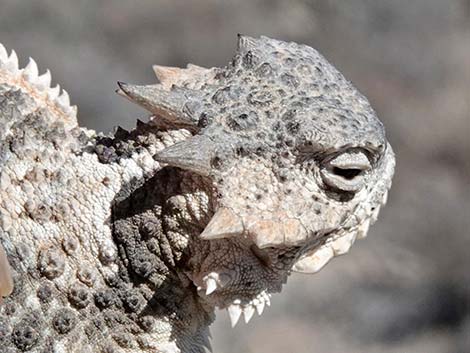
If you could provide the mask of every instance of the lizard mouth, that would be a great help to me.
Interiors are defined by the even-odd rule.
[[[286,244],[288,245],[265,246],[264,238],[261,247],[256,243],[256,239],[263,239],[258,235],[246,230],[246,223],[241,222],[239,218],[234,218],[228,209],[218,209],[200,236],[203,240],[202,244],[206,247],[200,268],[191,274],[191,278],[197,289],[199,296],[206,302],[221,309],[227,309],[233,328],[243,315],[245,323],[248,323],[255,313],[262,314],[266,306],[270,306],[272,293],[280,292],[285,283],[300,250],[301,246]],[[272,234],[276,231],[266,227],[262,229],[265,234]],[[259,225],[261,222],[253,222]]]
[[[281,227],[282,223],[266,222],[273,227],[259,227],[263,233],[274,235],[269,239],[249,231],[249,225],[226,208],[219,208],[215,213],[200,236],[208,246],[205,258],[197,274],[192,277],[200,296],[206,301],[217,307],[228,311],[232,326],[235,326],[242,316],[247,324],[256,312],[261,315],[266,305],[269,306],[271,294],[279,292],[292,272],[313,274],[319,271],[333,258],[347,253],[356,240],[365,237],[370,226],[377,218],[380,207],[376,206],[372,209],[365,209],[363,204],[359,204],[356,210],[335,229],[327,229],[302,234],[302,239],[284,233],[282,238],[276,238],[280,232],[275,227]],[[382,198],[382,205],[386,202],[386,192]],[[259,225],[260,221],[253,221],[253,224]]]

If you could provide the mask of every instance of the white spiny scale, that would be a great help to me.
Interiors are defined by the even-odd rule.
[[[265,292],[264,291],[266,303],[269,307],[271,304],[271,303],[270,299],[271,295]]]
[[[206,295],[209,295],[214,292],[217,288],[217,283],[215,279],[211,277],[209,277],[205,279],[206,289]]]
[[[34,59],[30,57],[29,60],[28,64],[26,66],[23,70],[23,76],[27,81],[32,82],[36,82],[39,73],[37,64]]]
[[[356,238],[356,233],[355,231],[351,231],[351,232],[344,235],[340,237],[331,243],[331,247],[333,250],[335,256],[337,256],[345,254],[349,251],[354,242]]]
[[[242,310],[240,306],[240,302],[236,300],[236,301],[227,308],[227,310],[229,314],[230,319],[232,328],[235,327],[242,313]]]
[[[258,314],[259,315],[261,316],[264,310],[265,304],[265,300],[261,299],[255,306],[256,306],[256,310]]]
[[[366,237],[370,224],[370,219],[366,219],[360,224],[357,230],[357,237],[358,239],[362,239]]]
[[[69,116],[74,116],[76,115],[77,107],[75,106],[68,106],[66,107],[62,107],[62,109],[63,113]]]
[[[19,68],[18,65],[18,58],[16,52],[13,50],[12,49],[10,56],[9,56],[4,64],[5,68],[11,72],[13,73],[17,73]]]
[[[380,211],[380,207],[378,206],[372,211],[371,220],[371,224],[375,223],[375,222],[377,219]]]
[[[385,205],[387,203],[388,195],[388,191],[386,190],[383,195],[381,203],[383,204],[381,205]]]
[[[55,101],[58,97],[60,93],[60,85],[56,85],[56,86],[49,89],[48,92],[48,97],[51,101]]]
[[[56,99],[56,101],[61,107],[66,108],[70,106],[70,99],[68,93],[64,90],[63,90],[61,95]]]
[[[249,304],[243,308],[244,319],[245,323],[248,323],[251,319],[252,318],[255,311],[255,308],[250,304]]]
[[[49,70],[48,69],[45,73],[38,77],[38,78],[35,84],[39,89],[45,90],[49,88],[51,84],[51,74]]]
[[[4,46],[0,42],[0,62],[5,62],[8,58],[8,53]]]
[[[74,105],[70,107],[70,110],[69,115],[76,116],[77,114],[78,109],[76,105]]]

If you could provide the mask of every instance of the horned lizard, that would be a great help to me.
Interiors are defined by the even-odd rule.
[[[239,36],[237,53],[227,67],[209,69],[189,64],[186,68],[154,66],[159,84],[142,86],[120,83],[118,93],[152,112],[148,122],[139,121],[132,132],[119,128],[108,136],[77,126],[76,108],[70,105],[69,95],[58,86],[52,88],[50,71],[40,75],[33,59],[21,70],[14,50],[9,55],[0,44],[0,240],[0,295],[5,297],[0,309],[0,344],[3,352],[203,352],[210,347],[208,327],[214,319],[214,308],[227,309],[234,326],[242,315],[247,323],[255,312],[262,313],[272,294],[280,291],[291,272],[316,273],[332,258],[347,252],[355,240],[364,237],[386,199],[394,168],[394,154],[385,137],[384,129],[367,100],[326,59],[308,46],[268,39]]]

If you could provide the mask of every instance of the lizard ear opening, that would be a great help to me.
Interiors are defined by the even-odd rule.
[[[2,246],[0,244],[0,298],[10,295],[13,290],[13,282],[11,274],[11,270],[9,264],[6,254]]]

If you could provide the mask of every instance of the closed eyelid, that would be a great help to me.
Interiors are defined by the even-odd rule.
[[[341,154],[330,160],[329,160],[328,164],[332,167],[343,169],[354,169],[365,170],[370,169],[371,165],[369,159],[364,152],[358,151],[353,151],[351,152],[346,152]]]

